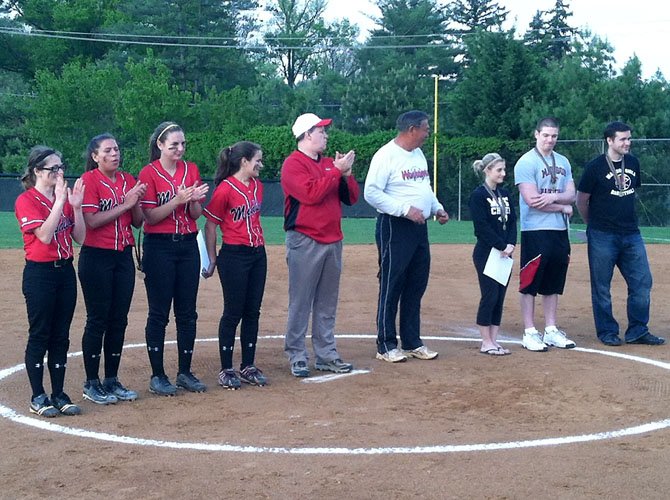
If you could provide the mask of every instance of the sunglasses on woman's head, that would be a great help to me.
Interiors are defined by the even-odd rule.
[[[60,170],[64,172],[67,170],[67,166],[64,164],[58,164],[60,165],[56,165],[49,167],[41,167],[37,169],[39,170],[48,171],[52,173],[56,173],[59,169]]]

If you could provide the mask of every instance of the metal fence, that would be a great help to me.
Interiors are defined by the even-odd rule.
[[[670,226],[670,139],[634,139],[631,151],[641,162],[642,187],[637,191],[637,209],[641,226]],[[454,157],[445,152],[438,166],[438,196],[451,215],[459,220],[469,220],[468,200],[470,194],[480,182],[471,167],[474,160],[479,158]],[[560,140],[555,150],[570,159],[576,186],[578,184],[585,166],[590,160],[604,152],[604,141],[597,139],[591,140]],[[518,191],[514,187],[513,167],[520,155],[509,151],[500,151],[501,155],[506,159],[508,176],[504,182],[518,207]],[[582,222],[575,210],[574,222]]]
[[[634,139],[631,152],[640,160],[643,185],[638,191],[637,206],[641,226],[670,226],[670,139]],[[470,215],[467,205],[470,194],[480,182],[473,172],[471,166],[475,158],[450,156],[448,151],[441,153],[438,168],[438,197],[452,217],[461,220],[470,220]],[[555,150],[569,158],[577,185],[585,165],[593,158],[604,151],[604,144],[603,140],[560,140]],[[19,180],[20,174],[0,174],[0,211],[13,211],[15,198],[23,191]],[[265,181],[265,197],[263,211],[264,215],[283,215],[283,197],[278,181]],[[508,176],[505,182],[515,203],[518,203],[518,192],[514,187],[513,167],[520,155],[510,151],[500,151],[507,163]],[[361,200],[353,207],[345,207],[344,214],[349,217],[375,217],[375,212],[360,196]],[[573,221],[582,222],[576,212]]]

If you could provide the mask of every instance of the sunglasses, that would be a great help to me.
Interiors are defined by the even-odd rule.
[[[56,165],[49,167],[42,167],[37,169],[40,170],[47,171],[51,173],[55,173],[60,170],[64,173],[66,172],[67,168],[68,167],[64,164],[58,164],[60,165]]]

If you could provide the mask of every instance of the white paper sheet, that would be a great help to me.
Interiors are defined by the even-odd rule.
[[[510,257],[502,257],[499,249],[492,248],[486,263],[484,270],[484,274],[495,280],[501,284],[507,286],[511,273],[514,260]]]
[[[203,231],[199,230],[197,237],[197,241],[200,255],[201,271],[201,275],[208,270],[210,263]]]

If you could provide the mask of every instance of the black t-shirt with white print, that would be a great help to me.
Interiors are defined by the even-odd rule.
[[[623,187],[620,188],[609,168],[605,154],[597,157],[587,164],[578,186],[578,191],[590,194],[589,205],[589,218],[588,227],[594,229],[607,232],[629,234],[639,232],[637,215],[635,209],[635,189],[641,185],[640,167],[638,159],[629,154],[625,155],[623,161],[625,167]],[[622,161],[613,163],[617,176],[621,175]]]

